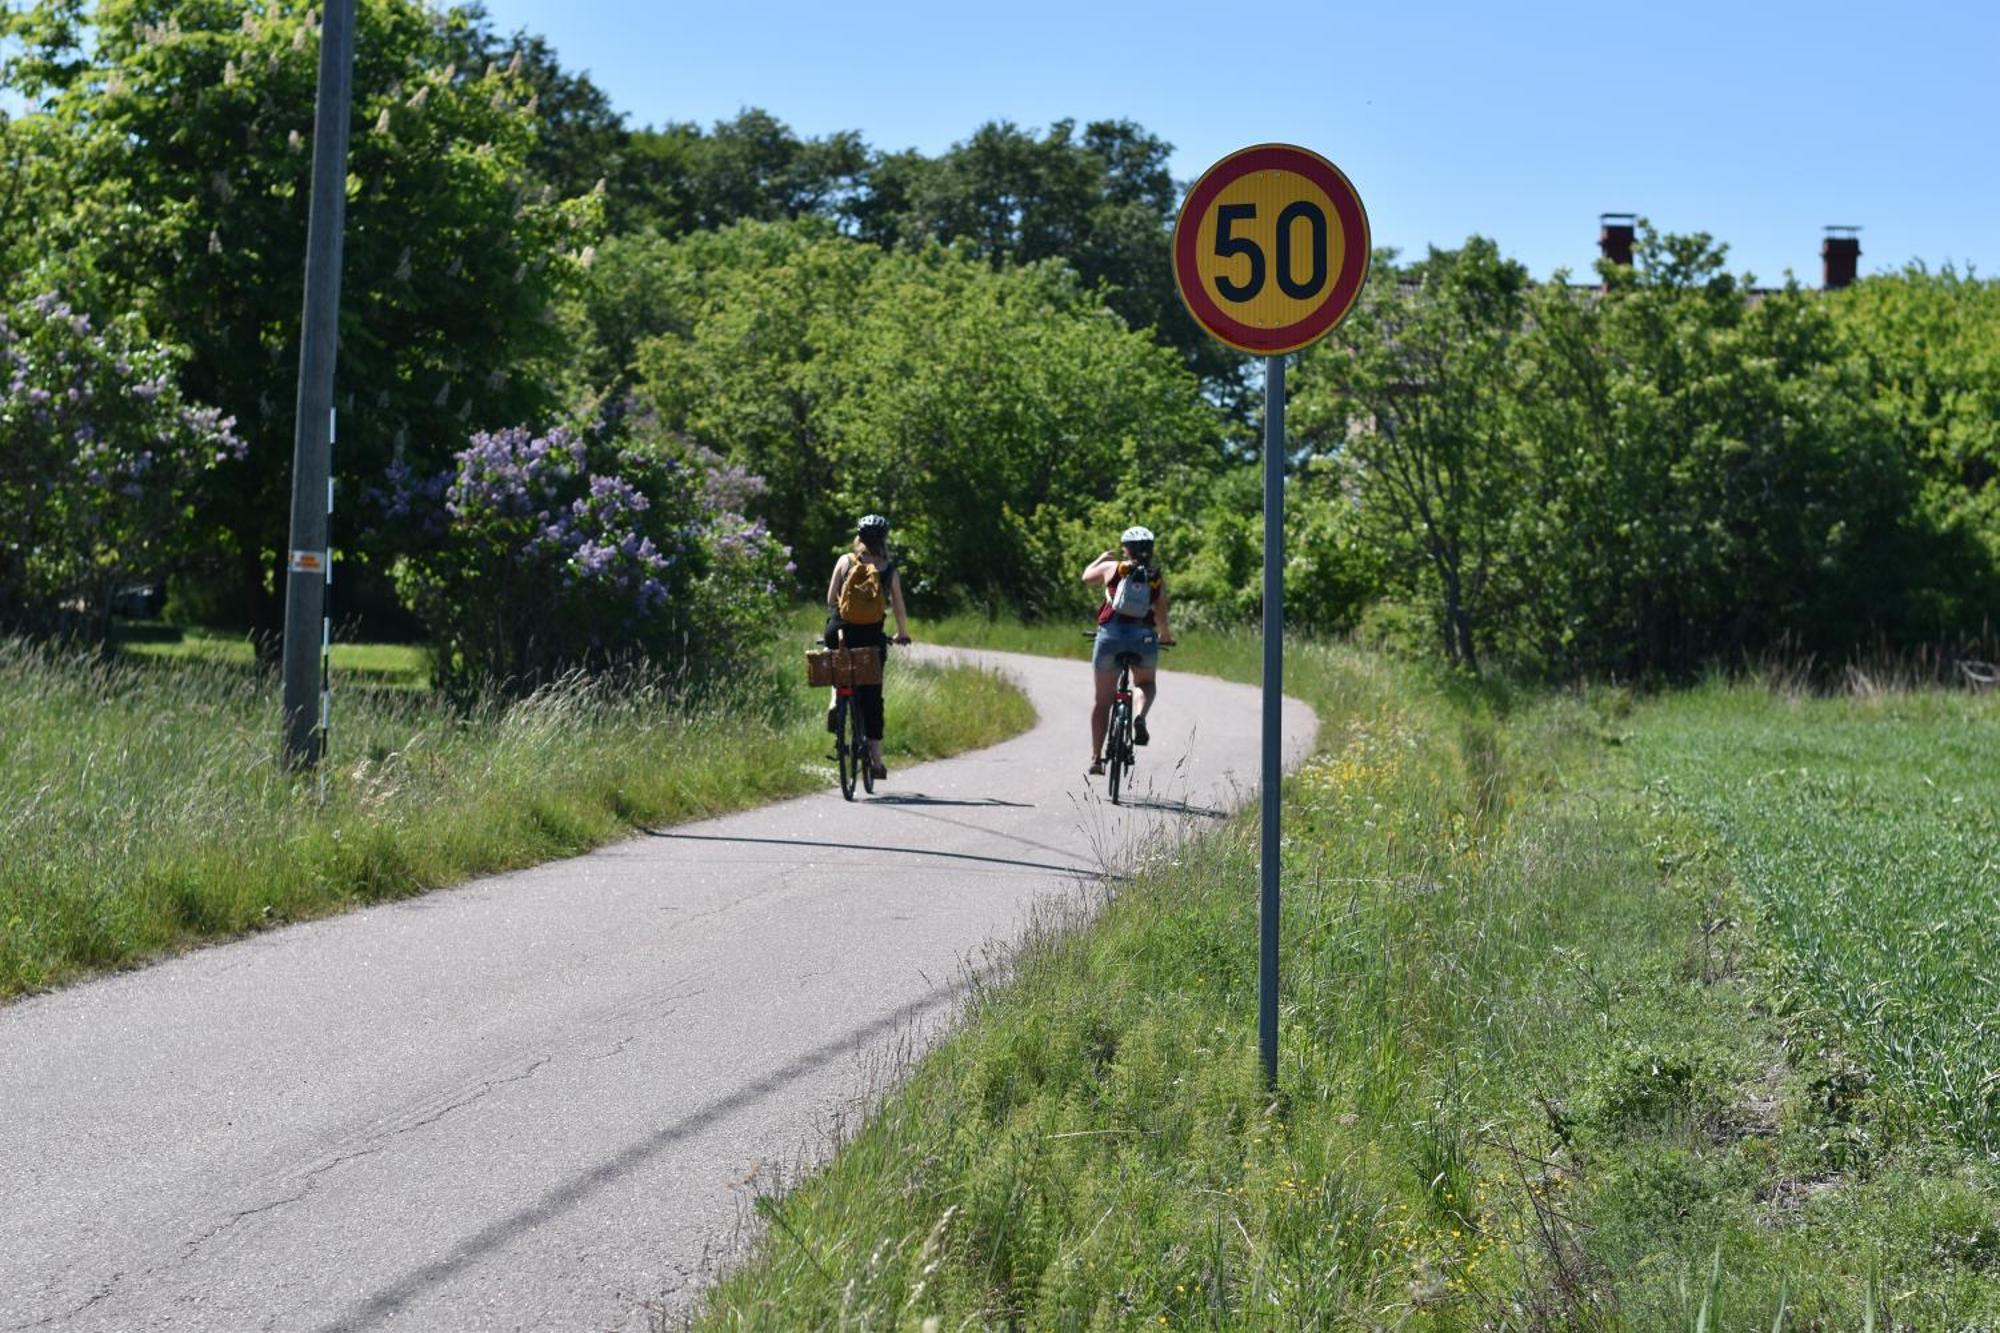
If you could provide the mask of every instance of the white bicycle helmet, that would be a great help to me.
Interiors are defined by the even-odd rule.
[[[1134,544],[1152,544],[1155,540],[1155,534],[1146,527],[1139,525],[1134,525],[1125,530],[1121,537],[1121,543],[1129,545]]]

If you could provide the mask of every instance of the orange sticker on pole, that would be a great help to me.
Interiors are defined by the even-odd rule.
[[[1217,339],[1241,351],[1272,357],[1305,348],[1339,324],[1360,297],[1371,257],[1367,215],[1358,194],[1341,170],[1320,155],[1294,145],[1266,144],[1239,150],[1216,163],[1195,183],[1183,203],[1173,233],[1174,274],[1182,299],[1198,323]]]

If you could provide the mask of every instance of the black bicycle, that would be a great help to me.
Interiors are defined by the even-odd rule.
[[[1109,797],[1114,804],[1120,803],[1122,791],[1136,762],[1133,728],[1135,720],[1131,671],[1143,661],[1139,652],[1119,652],[1114,659],[1119,669],[1107,726],[1104,755]],[[1157,646],[1164,650],[1175,645],[1162,643]]]
[[[854,800],[857,784],[870,796],[874,790],[874,770],[852,683],[835,686],[836,699],[832,732],[842,794],[849,801]]]

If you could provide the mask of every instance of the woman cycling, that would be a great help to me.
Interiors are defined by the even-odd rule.
[[[853,551],[841,556],[834,568],[827,591],[828,622],[823,640],[828,647],[877,648],[886,660],[889,642],[884,626],[888,611],[893,611],[897,631],[893,642],[900,645],[910,644],[901,581],[895,565],[887,555],[888,519],[876,513],[861,518]],[[873,778],[879,781],[888,777],[882,757],[884,714],[882,685],[854,685],[853,692],[868,745]],[[827,713],[828,730],[836,728],[837,694]]]
[[[1103,746],[1118,673],[1117,657],[1124,652],[1139,655],[1131,676],[1143,699],[1132,729],[1134,745],[1148,745],[1147,715],[1155,700],[1159,646],[1174,643],[1168,620],[1168,599],[1163,577],[1154,558],[1154,535],[1148,528],[1134,525],[1121,536],[1123,555],[1107,549],[1082,572],[1082,582],[1104,588],[1092,661],[1096,689],[1091,716],[1091,776],[1105,773]]]

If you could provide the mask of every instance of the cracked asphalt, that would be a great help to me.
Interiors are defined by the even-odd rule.
[[[1259,717],[1254,689],[1168,671],[1131,805],[1113,809],[1082,775],[1089,676],[1082,663],[964,652],[1003,667],[1028,691],[1042,719],[1029,733],[988,750],[895,772],[874,801],[849,805],[829,791],[730,817],[645,833],[586,856],[243,939],[0,1008],[0,1329],[629,1329],[670,1318],[748,1240],[751,1199],[817,1160],[873,1090],[949,1021],[971,975],[996,965],[1039,907],[1083,901],[1146,852],[1199,829],[1256,794]],[[1287,758],[1309,750],[1315,720],[1301,703],[1286,701]]]

